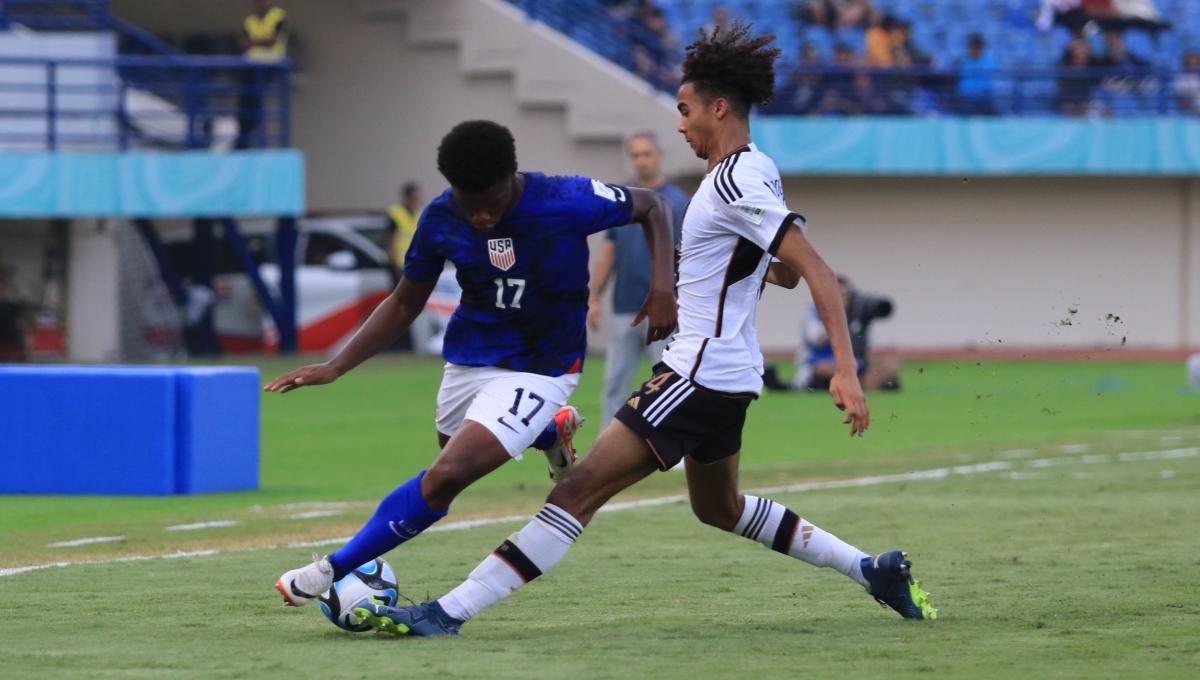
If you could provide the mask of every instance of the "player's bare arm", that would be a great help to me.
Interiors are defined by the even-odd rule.
[[[830,385],[830,394],[838,408],[846,412],[844,423],[851,425],[850,436],[861,436],[869,427],[870,414],[857,374],[857,364],[851,347],[850,336],[841,294],[835,275],[799,229],[787,229],[776,256],[806,280],[821,318],[825,325],[835,356],[835,372]]]
[[[588,323],[594,329],[598,328],[602,312],[602,297],[610,282],[615,260],[616,248],[613,241],[606,239],[603,244],[591,276],[591,292],[589,298]]]
[[[767,280],[768,283],[790,290],[796,288],[799,283],[801,277],[785,263],[781,262],[774,262],[769,265]]]
[[[328,384],[369,358],[389,347],[408,329],[413,321],[422,311],[436,284],[436,279],[428,282],[415,282],[403,277],[392,293],[379,304],[368,319],[341,351],[324,363],[309,365],[283,375],[266,386],[265,391],[285,393],[303,386]]]
[[[645,302],[631,325],[635,326],[648,318],[647,344],[667,338],[674,330],[677,320],[677,308],[674,289],[674,242],[670,204],[654,190],[630,188],[632,203],[632,221],[642,223],[651,256],[651,287]]]

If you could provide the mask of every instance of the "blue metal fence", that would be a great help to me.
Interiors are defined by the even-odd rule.
[[[132,147],[181,149],[286,147],[290,145],[290,67],[288,63],[258,63],[238,57],[196,57],[177,55],[123,56],[107,59],[21,57],[0,57],[0,147],[55,150],[65,148],[124,150]]]
[[[1060,115],[1072,117],[1138,117],[1200,114],[1200,73],[1148,66],[1129,66],[1113,68],[1036,67],[1028,66],[965,71],[957,68],[876,68],[829,65],[804,65],[785,71],[774,101],[761,112],[767,114],[810,115],[888,115],[1031,116]]]
[[[152,34],[112,14],[109,0],[0,0],[0,31],[8,30],[15,23],[33,30],[67,31],[72,30],[102,30],[113,31],[124,38],[131,51],[148,54],[183,54],[180,50]]]

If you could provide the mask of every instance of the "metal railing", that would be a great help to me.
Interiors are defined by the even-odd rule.
[[[150,54],[183,54],[180,50],[154,35],[112,14],[109,0],[0,0],[0,31],[8,30],[16,23],[33,30],[73,31],[78,30],[100,30],[111,31],[121,36],[132,52]]]
[[[761,112],[767,114],[812,115],[1027,115],[1115,117],[1193,115],[1200,113],[1200,74],[1150,66],[1096,67],[1020,67],[987,69],[918,67],[901,69],[832,65],[805,65],[785,70],[774,101]]]
[[[106,59],[22,57],[0,57],[0,147],[55,150],[63,148],[124,150],[135,146],[176,149],[278,147],[290,146],[290,67],[287,62],[263,63],[236,57],[163,56],[123,56]]]

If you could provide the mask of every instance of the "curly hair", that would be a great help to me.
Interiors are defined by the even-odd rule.
[[[751,35],[751,26],[739,20],[727,29],[715,28],[710,34],[701,28],[699,38],[687,47],[683,68],[682,83],[691,83],[699,93],[708,98],[723,97],[730,101],[739,115],[748,115],[751,107],[769,102],[775,93],[775,62],[781,51],[770,44],[776,39],[772,33],[755,37]]]
[[[516,172],[517,166],[514,137],[507,128],[495,122],[482,120],[460,122],[444,136],[438,148],[437,157],[438,169],[451,185],[459,189],[471,192],[481,191],[494,186]]]

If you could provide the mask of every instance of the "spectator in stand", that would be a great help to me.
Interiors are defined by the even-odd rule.
[[[255,0],[255,11],[243,20],[242,45],[245,57],[248,61],[264,64],[277,63],[287,58],[288,28],[285,11],[268,0]],[[239,132],[235,147],[248,148],[255,144],[265,146],[265,140],[259,132],[265,116],[265,90],[272,81],[268,75],[260,74],[257,69],[243,69],[241,73],[238,117],[239,121]]]
[[[887,50],[887,55],[877,59],[881,68],[912,69],[930,65],[932,61],[930,57],[915,47],[911,40],[911,26],[909,22],[888,17],[880,26],[885,29],[885,33],[874,47],[868,42],[868,49],[874,48],[882,55],[883,50]],[[910,115],[916,110],[916,92],[921,83],[920,75],[911,73],[880,77],[877,84],[883,101],[883,108],[879,113],[895,115]]]
[[[1069,45],[1060,63],[1057,98],[1057,108],[1063,115],[1080,117],[1090,115],[1095,112],[1093,95],[1097,82],[1095,75],[1090,72],[1096,63],[1092,58],[1090,46],[1086,38],[1076,36]]]
[[[827,76],[821,68],[823,60],[815,45],[806,42],[802,47],[800,63],[783,86],[779,90],[774,100],[766,109],[769,112],[795,114],[819,114]]]
[[[889,68],[895,65],[893,44],[891,36],[896,26],[897,20],[888,14],[871,27],[866,34],[866,57],[865,62],[867,66],[878,68]]]
[[[822,84],[820,101],[818,111],[823,115],[860,115],[866,112],[865,104],[874,97],[872,80],[869,75],[861,71],[857,55],[849,45],[842,43],[835,45],[834,60],[834,68],[827,73]]]
[[[1176,106],[1181,113],[1192,115],[1200,115],[1200,53],[1190,51],[1184,54],[1182,62],[1182,72],[1176,75],[1173,86],[1173,91]]]
[[[1106,55],[1094,62],[1098,66],[1107,70],[1100,82],[1100,93],[1107,113],[1119,113],[1149,110],[1155,108],[1155,102],[1150,100],[1160,91],[1161,83],[1150,73],[1148,61],[1137,55],[1130,53],[1126,47],[1122,30],[1110,29],[1105,32],[1106,48]]]
[[[1132,67],[1136,69],[1143,69],[1149,66],[1149,62],[1145,59],[1129,52],[1125,44],[1123,30],[1109,30],[1104,33],[1107,51],[1104,57],[1095,61],[1098,66],[1109,68],[1121,68]]]
[[[634,62],[638,75],[659,89],[672,90],[678,87],[679,79],[679,58],[681,51],[678,41],[672,32],[661,8],[648,3],[638,19],[634,23],[632,31]]]
[[[901,67],[927,66],[932,64],[932,58],[926,53],[917,48],[913,43],[911,37],[911,22],[904,20],[897,20],[889,33],[893,54],[893,65]]]
[[[986,44],[982,35],[976,33],[968,36],[968,53],[959,66],[959,79],[957,88],[958,112],[964,115],[982,115],[989,116],[996,115],[995,96],[995,81],[997,66],[995,59],[986,52]]]
[[[802,22],[823,26],[831,30],[839,30],[847,28],[856,28],[867,29],[877,21],[878,13],[870,0],[805,0],[799,7],[799,14]]]

